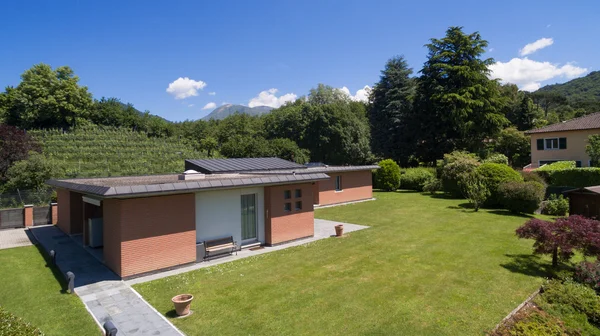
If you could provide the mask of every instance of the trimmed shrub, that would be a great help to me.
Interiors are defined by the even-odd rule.
[[[535,170],[538,171],[544,171],[559,170],[572,169],[576,168],[576,162],[574,161],[558,161],[553,163],[545,165]]]
[[[569,209],[569,203],[568,198],[566,198],[562,195],[551,194],[543,209],[543,213],[548,215],[557,216],[565,216]]]
[[[432,194],[434,194],[437,192],[442,190],[442,185],[441,180],[436,177],[431,177],[430,179],[425,182],[423,187],[423,191],[428,192]]]
[[[578,168],[555,170],[536,170],[541,176],[545,178],[549,185],[556,186],[567,186],[577,188],[600,185],[600,168],[591,168],[587,167],[585,168]]]
[[[547,184],[543,177],[538,174],[537,172],[533,171],[521,171],[520,173],[523,178],[524,181],[527,182],[533,181],[536,182],[546,185]]]
[[[430,179],[435,176],[434,170],[426,168],[410,168],[405,170],[401,176],[401,183],[402,189],[414,190],[419,191],[423,191],[424,184]]]
[[[485,184],[483,176],[476,172],[461,175],[460,184],[462,189],[464,190],[466,198],[468,199],[469,203],[473,205],[475,212],[477,212],[487,199],[491,195]]]
[[[570,306],[576,311],[585,314],[587,317],[589,322],[595,325],[600,325],[600,298],[593,289],[581,284],[571,281],[566,281],[563,283],[557,280],[552,280],[544,286],[543,299],[549,303]]]
[[[533,214],[539,207],[544,198],[545,192],[545,186],[537,182],[503,182],[498,188],[498,192],[501,198],[503,207],[508,210],[514,213],[526,213]]]
[[[502,204],[502,199],[498,192],[499,185],[506,182],[522,182],[523,178],[519,173],[507,165],[494,163],[483,163],[475,170],[484,177],[485,184],[490,193],[490,196],[484,205],[489,206],[497,206]]]
[[[483,159],[483,163],[496,163],[501,164],[508,165],[508,159],[506,155],[497,153],[495,154],[493,154],[484,160]]]
[[[378,165],[381,167],[375,171],[374,176],[374,187],[377,189],[381,189],[387,191],[392,191],[397,190],[400,186],[400,167],[392,159],[386,159],[379,162]]]
[[[459,151],[456,151],[449,154],[445,154],[441,169],[441,179],[443,191],[454,197],[463,197],[464,193],[459,184],[460,176],[464,174],[472,173],[480,164],[480,163],[476,155],[471,153]]]
[[[600,291],[600,261],[590,262],[584,261],[576,265],[574,275],[574,280],[580,283],[584,284],[597,291]]]
[[[12,314],[4,309],[5,308],[0,307],[0,336],[27,336],[44,335],[40,330],[26,322],[20,318]]]

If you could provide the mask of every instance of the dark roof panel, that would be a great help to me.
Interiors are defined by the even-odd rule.
[[[289,161],[274,157],[270,158],[243,158],[219,159],[185,160],[185,170],[192,169],[206,174],[217,173],[232,173],[239,172],[279,170],[298,169],[305,169],[305,166]]]

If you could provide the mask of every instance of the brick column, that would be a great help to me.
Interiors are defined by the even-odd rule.
[[[58,222],[58,207],[57,203],[51,203],[51,224],[56,225]]]
[[[24,221],[24,225],[25,227],[29,227],[33,225],[33,205],[25,205],[24,208],[24,217],[23,215]]]

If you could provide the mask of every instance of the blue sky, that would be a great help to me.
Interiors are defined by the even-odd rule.
[[[402,53],[416,73],[425,61],[426,51],[423,46],[432,37],[441,38],[450,25],[464,26],[466,32],[479,31],[490,44],[487,55],[499,62],[494,69],[496,75],[527,90],[581,76],[600,68],[597,15],[600,11],[600,3],[596,1],[549,1],[533,3],[525,1],[463,1],[459,2],[437,1],[324,1],[83,1],[11,1],[3,4],[0,14],[0,28],[3,33],[3,42],[0,51],[0,86],[17,85],[22,72],[36,63],[44,62],[53,66],[70,65],[95,97],[115,97],[170,120],[198,119],[209,113],[212,108],[202,109],[208,104],[278,105],[296,96],[304,95],[319,83],[347,89],[355,99],[361,99],[365,93],[356,91],[375,84],[387,59]]]

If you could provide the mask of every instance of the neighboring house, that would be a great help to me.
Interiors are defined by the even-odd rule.
[[[589,135],[600,134],[600,112],[555,124],[540,128],[527,131],[524,133],[531,136],[531,164],[524,169],[534,169],[546,164],[552,163],[558,161],[575,161],[578,167],[590,167],[590,158],[586,152],[586,147]]]
[[[314,204],[333,204],[372,198],[371,171],[379,166],[330,166],[308,167],[277,158],[250,158],[240,159],[186,160],[184,174],[51,180],[47,183],[56,188],[58,197],[58,227],[67,234],[74,235],[80,234],[84,245],[92,247],[108,267],[123,278],[200,261],[197,253],[202,251],[202,241],[232,236],[241,248],[264,244],[273,245],[314,236]]]

